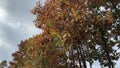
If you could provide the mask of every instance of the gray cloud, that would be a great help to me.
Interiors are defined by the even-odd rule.
[[[11,53],[16,50],[14,49],[17,49],[17,44],[19,44],[21,40],[25,40],[25,39],[33,36],[33,34],[38,33],[41,31],[39,29],[35,29],[35,27],[32,27],[35,25],[31,25],[27,24],[25,25],[21,24],[20,26],[16,27],[14,27],[16,24],[12,26],[5,24],[0,24],[1,25],[2,25],[0,28],[0,33],[1,31],[0,38],[2,41],[3,42],[0,42],[1,43],[2,43],[0,46],[1,46],[0,49],[0,56],[1,54],[0,58],[2,58],[3,57],[7,59],[5,60],[10,60],[11,56]],[[6,56],[8,57],[4,57],[5,56]]]
[[[30,10],[34,7],[35,3],[35,0],[7,0],[7,5],[6,9],[10,17],[8,18],[11,20],[15,19],[13,20],[16,21],[14,20],[25,22],[27,23],[27,21],[33,19],[33,16],[30,12]]]
[[[18,49],[15,48],[17,47],[11,47],[11,45],[4,44],[0,46],[0,60],[10,60],[8,61],[12,60],[11,54]]]
[[[6,11],[7,15],[8,16],[5,16],[4,20],[1,20],[0,18],[0,60],[8,60],[8,61],[12,60],[11,53],[13,53],[16,49],[17,51],[17,44],[19,44],[21,40],[25,40],[27,38],[31,37],[35,34],[41,33],[39,32],[42,30],[37,29],[32,22],[32,21],[34,18],[34,17],[30,12],[30,11],[34,6],[36,1],[34,0],[4,0],[0,1],[0,8],[2,8],[2,10]]]
[[[0,2],[0,7],[5,7],[3,8],[7,7],[7,0],[3,0],[1,1]]]

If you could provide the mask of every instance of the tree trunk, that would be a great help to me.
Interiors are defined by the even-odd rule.
[[[74,50],[73,49],[73,45],[71,49],[72,59],[72,68],[75,68],[75,61],[73,52]]]
[[[77,57],[79,62],[80,68],[82,68],[80,57],[79,54],[80,56],[80,51],[78,47],[77,49]]]
[[[79,49],[80,49],[81,57],[83,63],[83,67],[86,68],[87,68],[87,67],[84,54],[83,47],[80,46]]]

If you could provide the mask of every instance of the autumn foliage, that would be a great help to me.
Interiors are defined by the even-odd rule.
[[[20,41],[22,42],[18,45],[20,49],[11,55],[15,58],[12,59],[14,60],[10,62],[10,67],[13,68],[85,68],[89,67],[92,68],[92,65],[94,65],[94,61],[99,61],[101,68],[104,67],[114,68],[115,67],[115,63],[114,61],[118,60],[120,56],[120,53],[117,51],[120,46],[120,15],[119,8],[120,8],[119,4],[119,0],[46,0],[45,4],[43,7],[40,3],[40,1],[37,2],[36,5],[31,12],[35,15],[36,15],[36,20],[34,20],[35,26],[38,28],[42,29],[42,33],[31,38],[25,41]],[[89,65],[87,63],[88,61]]]

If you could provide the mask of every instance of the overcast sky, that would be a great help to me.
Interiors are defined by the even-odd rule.
[[[37,0],[0,0],[0,61],[2,60],[6,60],[11,61],[12,59],[11,54],[17,50],[18,50],[17,44],[19,44],[21,40],[24,40],[33,36],[34,35],[38,34],[42,31],[41,30],[36,28],[32,22],[35,19],[34,15],[31,14],[30,11],[35,5],[35,4]],[[98,66],[98,64],[96,61],[93,67],[93,68],[97,68],[95,67],[101,68],[99,67]],[[120,62],[119,64],[120,60],[119,62],[117,62],[116,68],[120,68]]]
[[[21,40],[24,40],[30,37],[31,37],[36,34],[40,33],[40,30],[36,28],[32,22],[35,18],[34,15],[32,15],[30,11],[35,5],[36,0],[0,0],[0,61],[2,60],[6,60],[10,61],[11,59],[11,53],[15,52],[18,49],[17,44],[19,44]]]

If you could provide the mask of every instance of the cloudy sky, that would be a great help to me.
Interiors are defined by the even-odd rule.
[[[19,44],[21,40],[25,40],[27,38],[31,37],[36,34],[40,33],[40,30],[36,28],[32,22],[35,18],[35,16],[31,14],[30,10],[35,6],[35,2],[38,0],[0,0],[0,61],[2,60],[6,60],[10,61],[11,59],[11,53],[15,52],[18,49],[17,44]]]

